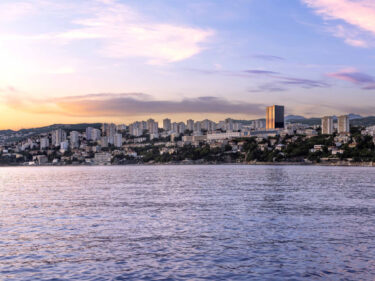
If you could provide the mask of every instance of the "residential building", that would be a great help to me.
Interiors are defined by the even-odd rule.
[[[228,139],[237,138],[241,137],[241,133],[239,132],[228,132],[224,133],[219,133],[207,134],[207,140],[210,141],[217,140],[221,140]]]
[[[65,131],[62,130],[62,129],[58,129],[52,132],[52,145],[56,147],[60,146],[61,143],[65,141],[67,136]]]
[[[194,120],[190,119],[188,120],[187,121],[187,129],[190,131],[194,131]]]
[[[194,125],[194,130],[192,131],[197,132],[201,132],[202,128],[201,130],[201,123],[199,122],[195,122]]]
[[[122,139],[122,134],[118,133],[116,135],[115,133],[114,140],[114,146],[120,148],[118,147],[122,147],[123,140]]]
[[[69,142],[70,141],[66,140],[60,143],[60,152],[63,153],[69,150]]]
[[[333,134],[334,131],[333,126],[333,120],[332,116],[326,116],[321,119],[321,124],[322,134]]]
[[[106,148],[107,148],[109,144],[108,137],[106,136],[102,136],[100,142],[101,147]]]
[[[103,135],[108,136],[106,137],[111,137],[113,138],[116,132],[117,128],[118,127],[114,124],[112,123],[108,124],[110,123],[103,123],[102,125],[102,129]]]
[[[185,132],[186,128],[186,126],[184,122],[180,122],[179,124],[178,122],[178,133],[179,133],[183,134]]]
[[[79,132],[75,131],[71,131],[70,134],[70,146],[73,148],[78,148],[79,146]],[[86,131],[87,133],[87,130]]]
[[[168,132],[169,131],[171,130],[171,120],[167,118],[163,120],[163,129]]]
[[[252,123],[252,125],[253,129],[257,130],[266,128],[266,121],[263,119],[257,119],[259,120],[254,120]]]
[[[105,153],[101,152],[103,153],[95,153],[94,160],[95,163],[98,164],[102,164],[100,165],[106,164],[110,164],[111,162],[111,154],[109,153]]]
[[[338,133],[340,134],[345,133],[349,133],[350,131],[349,120],[349,116],[347,115],[343,115],[338,117]]]
[[[85,131],[86,139],[88,140],[92,140],[93,136],[93,132],[94,128],[90,127],[89,127],[87,128],[86,129],[86,133]]]
[[[158,123],[153,120],[154,119],[151,119],[147,120],[147,129],[150,135],[151,134],[157,134],[158,132]]]
[[[48,137],[44,137],[40,139],[40,149],[43,150],[48,148],[50,144],[49,139]]]

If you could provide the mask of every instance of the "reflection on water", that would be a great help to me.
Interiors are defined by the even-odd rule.
[[[112,167],[0,168],[0,280],[123,280],[127,279],[168,280],[195,279],[226,280],[342,280],[372,280],[375,275],[375,170],[371,168],[274,166],[131,166],[127,167]]]

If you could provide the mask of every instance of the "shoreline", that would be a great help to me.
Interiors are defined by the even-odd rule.
[[[105,167],[132,166],[222,166],[226,165],[231,166],[290,166],[313,166],[336,167],[375,167],[375,162],[345,162],[344,161],[337,163],[314,163],[292,162],[259,162],[227,163],[223,162],[223,163],[185,163],[140,163],[118,164],[78,164],[56,165],[49,164],[45,165],[0,165],[0,168],[19,167],[102,167],[107,166]]]

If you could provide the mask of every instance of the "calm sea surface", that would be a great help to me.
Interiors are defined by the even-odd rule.
[[[0,168],[0,280],[234,280],[375,280],[375,168],[280,166],[125,166],[121,167],[70,167]]]

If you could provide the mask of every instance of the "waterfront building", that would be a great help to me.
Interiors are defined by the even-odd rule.
[[[102,152],[100,153],[95,153],[94,160],[95,163],[100,165],[109,164],[111,163],[111,154],[109,153]]]
[[[280,129],[284,128],[284,106],[274,105],[272,106],[268,106],[266,110],[266,129],[269,130]]]
[[[48,157],[45,155],[36,155],[38,156],[34,156],[33,159],[33,160],[37,162],[39,166],[40,165],[47,164],[48,162]]]
[[[114,140],[114,146],[120,148],[118,147],[122,147],[123,140],[122,139],[122,134],[117,133],[116,135],[115,133]]]
[[[70,134],[70,144],[72,148],[78,148],[79,146],[79,132],[75,131],[71,131]]]
[[[40,139],[40,149],[43,150],[48,148],[50,144],[49,139],[48,137],[44,137]]]
[[[171,120],[167,118],[163,120],[163,129],[167,132],[171,130]]]
[[[60,143],[60,152],[63,153],[67,151],[68,151],[69,147],[69,142],[70,141],[66,140]]]
[[[338,117],[338,132],[339,134],[344,133],[349,133],[350,131],[349,120],[349,116],[347,115],[343,115]]]
[[[321,124],[322,134],[333,134],[334,129],[333,126],[333,120],[332,116],[326,116],[321,119]]]
[[[60,146],[61,143],[65,141],[67,136],[65,131],[62,130],[62,129],[58,129],[52,132],[52,145],[56,147]]]

